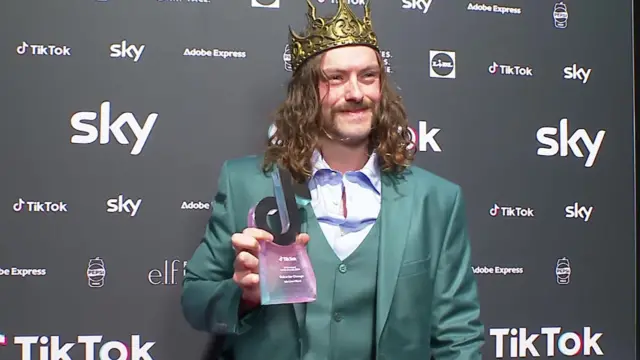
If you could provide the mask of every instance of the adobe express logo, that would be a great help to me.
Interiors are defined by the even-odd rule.
[[[210,210],[211,208],[211,204],[209,203],[202,202],[198,201],[196,202],[192,201],[186,202],[188,201],[183,201],[181,205],[181,209],[184,210]]]
[[[0,266],[0,276],[7,276],[20,277],[24,278],[28,276],[47,276],[47,269],[43,268],[34,269],[28,268],[20,268],[11,266],[5,269]]]
[[[247,53],[245,51],[229,50],[225,50],[214,48],[215,49],[195,48],[185,48],[183,55],[184,56],[199,58],[203,58],[230,59],[230,60],[237,59],[243,59],[247,57]]]
[[[473,274],[478,275],[519,275],[524,273],[524,269],[521,267],[511,267],[489,266],[472,266]]]
[[[469,3],[467,7],[467,11],[485,12],[492,13],[496,13],[504,15],[514,14],[518,15],[522,14],[522,9],[515,7],[510,7],[495,5],[489,5],[478,3]]]

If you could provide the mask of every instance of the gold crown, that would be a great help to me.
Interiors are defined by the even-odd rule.
[[[366,1],[364,8],[364,19],[360,20],[355,14],[345,0],[338,0],[338,11],[331,19],[316,17],[316,8],[307,0],[308,8],[307,16],[308,20],[308,26],[304,35],[298,35],[289,26],[290,38],[291,65],[293,73],[308,59],[324,51],[334,48],[347,45],[364,45],[369,46],[379,51],[377,37],[372,27],[370,1]]]

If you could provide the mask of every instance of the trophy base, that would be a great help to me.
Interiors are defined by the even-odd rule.
[[[262,305],[288,304],[312,302],[316,300],[316,279],[305,246],[297,243],[285,246],[279,245],[270,241],[260,241],[260,249],[259,258],[261,301]]]

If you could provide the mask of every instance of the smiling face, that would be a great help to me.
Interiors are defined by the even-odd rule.
[[[380,167],[386,171],[399,174],[411,165],[416,147],[409,149],[411,135],[405,107],[401,98],[383,68],[383,60],[379,52],[367,46],[349,45],[328,50],[303,62],[293,73],[287,85],[285,98],[274,114],[275,126],[264,156],[263,171],[269,171],[274,164],[284,164],[298,182],[307,181],[313,172],[310,160],[315,150],[327,150],[341,157],[341,151],[348,150],[345,154],[356,154],[359,149],[380,154]]]
[[[380,78],[381,68],[376,51],[366,46],[344,46],[327,51],[323,56],[321,63],[321,68],[324,78],[319,82],[318,89],[321,101],[321,109],[323,125],[329,135],[353,144],[360,144],[367,141],[369,133],[374,125],[374,116],[381,98],[381,87]]]

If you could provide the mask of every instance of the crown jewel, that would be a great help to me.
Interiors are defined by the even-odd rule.
[[[377,37],[372,27],[370,1],[366,1],[364,8],[364,17],[361,21],[355,14],[345,0],[338,0],[338,11],[331,19],[316,17],[316,8],[307,0],[308,8],[308,24],[304,34],[299,35],[290,28],[290,46],[292,71],[294,72],[308,59],[322,52],[332,48],[348,45],[364,45],[369,46],[379,51]]]

